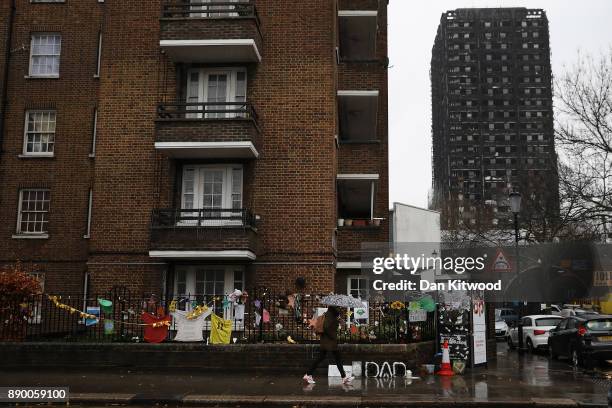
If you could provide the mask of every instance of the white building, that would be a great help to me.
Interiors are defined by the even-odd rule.
[[[395,254],[406,254],[417,257],[423,255],[427,257],[431,256],[435,257],[440,255],[441,251],[440,246],[441,239],[440,218],[440,212],[400,203],[395,202],[391,211],[390,239],[392,243]],[[442,271],[433,269],[419,272],[422,278],[431,282],[434,282],[434,274],[439,275]]]

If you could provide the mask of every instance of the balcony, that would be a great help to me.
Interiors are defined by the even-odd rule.
[[[152,214],[151,223],[151,240],[149,256],[153,258],[172,259],[253,261],[256,257],[258,240],[255,217],[248,209],[155,209]]]
[[[363,91],[359,90],[339,90],[337,94],[338,98],[338,104],[340,135],[340,142],[345,143],[370,143],[378,141],[377,128],[379,94],[378,90],[367,90]]]
[[[338,10],[339,28],[339,57],[342,62],[372,62],[376,60],[377,23],[377,10]]]
[[[385,245],[389,241],[388,232],[388,223],[386,219],[380,218],[375,218],[374,220],[354,219],[351,226],[347,226],[345,222],[344,227],[339,227],[337,231],[337,259],[341,262],[350,262],[361,261],[365,258],[369,258],[375,252]],[[380,253],[374,256],[382,256]]]
[[[196,158],[201,159],[256,158],[260,155],[257,149],[260,133],[257,114],[252,104],[245,102],[200,102],[192,103],[183,102],[179,103],[160,103],[157,109],[156,132],[155,148],[170,157],[182,159]]]
[[[173,61],[183,63],[224,63],[261,62],[262,37],[260,29],[260,22],[255,5],[251,2],[186,2],[172,1],[163,5],[160,21],[161,36],[160,41],[160,46]]]

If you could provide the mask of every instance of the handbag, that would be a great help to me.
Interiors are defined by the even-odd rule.
[[[325,315],[321,315],[315,319],[313,326],[314,332],[317,334],[323,334],[324,332],[324,325]]]

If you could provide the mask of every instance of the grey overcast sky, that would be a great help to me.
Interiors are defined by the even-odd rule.
[[[468,7],[521,7],[545,9],[550,23],[550,31],[553,75],[559,75],[566,65],[572,65],[577,56],[577,51],[596,54],[607,51],[612,43],[612,0],[390,0],[388,25],[390,66],[389,73],[389,140],[390,203],[400,202],[426,208],[428,195],[431,185],[431,109],[429,69],[432,48],[441,15],[444,11]]]

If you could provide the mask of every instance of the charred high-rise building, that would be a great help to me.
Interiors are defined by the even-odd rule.
[[[434,206],[441,210],[443,228],[453,229],[462,227],[505,228],[511,214],[508,202],[508,193],[513,190],[519,190],[523,197],[523,216],[530,219],[539,217],[545,221],[557,217],[559,207],[556,155],[554,145],[552,90],[548,20],[545,11],[538,9],[514,8],[482,8],[478,9],[459,9],[443,13],[432,52],[431,71],[432,95],[433,169]]]

